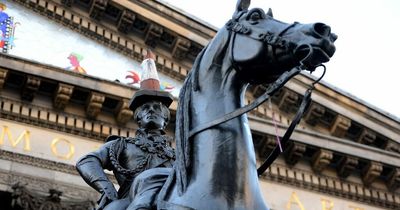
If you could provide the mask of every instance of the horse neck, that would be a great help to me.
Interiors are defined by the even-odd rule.
[[[224,182],[223,178],[214,179],[224,174],[220,170],[229,169],[229,174],[224,180],[238,184],[236,185],[225,183],[212,183],[216,186],[245,186],[248,181],[248,177],[255,176],[255,156],[249,127],[248,126],[246,114],[199,133],[193,138],[195,160],[193,165],[197,175],[208,177],[210,182]],[[200,90],[193,93],[191,102],[192,110],[191,116],[197,116],[192,118],[191,127],[193,128],[201,124],[206,123],[219,118],[243,106],[246,83],[241,81],[236,71],[229,66],[224,66],[212,65],[211,69],[199,72],[199,78]],[[247,166],[244,170],[243,166]]]
[[[246,83],[241,82],[235,70],[228,66],[228,67],[216,65],[211,65],[210,69],[204,70],[199,72],[199,82],[200,90],[193,93],[192,101],[193,111],[196,117],[191,124],[199,124],[211,121],[237,109],[243,106]]]

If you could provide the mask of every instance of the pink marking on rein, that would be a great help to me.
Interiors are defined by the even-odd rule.
[[[276,113],[272,112],[272,120],[274,125],[276,137],[276,140],[279,147],[281,154],[283,151],[279,135],[278,134],[278,130],[277,123],[275,119],[275,114]],[[268,101],[269,108],[272,110],[272,103],[270,98]]]
[[[279,138],[278,131],[277,122],[275,121],[274,112],[272,114],[272,118],[275,129],[276,136],[276,140],[279,146],[280,152],[282,153],[283,151],[282,146],[280,140],[280,136]]]

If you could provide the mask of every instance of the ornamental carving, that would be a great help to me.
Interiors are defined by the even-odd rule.
[[[117,28],[118,30],[124,33],[128,33],[131,29],[134,21],[136,17],[134,13],[128,10],[123,10],[122,14],[119,20],[118,19]]]
[[[62,4],[68,7],[72,7],[71,6],[74,1],[75,0],[61,0],[61,4]]]
[[[68,103],[72,95],[73,90],[74,88],[73,86],[60,83],[59,82],[58,87],[55,93],[53,102],[53,106],[58,109],[59,109],[63,110]]]
[[[161,26],[154,24],[150,24],[150,26],[145,36],[145,43],[149,46],[153,48],[155,48],[156,47],[158,42],[160,38],[163,33],[163,29]]]
[[[354,157],[347,156],[343,156],[339,162],[337,169],[337,173],[339,177],[343,178],[347,178],[356,168],[358,164],[358,159]]]
[[[174,45],[171,53],[173,57],[178,58],[176,59],[181,59],[185,58],[187,53],[188,53],[190,47],[190,43],[191,44],[189,40],[179,37],[178,37]]]
[[[117,122],[120,124],[124,124],[128,122],[132,117],[133,115],[133,111],[129,109],[128,101],[126,99],[122,99],[118,108],[117,107],[116,116]]]
[[[290,143],[286,150],[284,154],[286,163],[289,165],[295,165],[303,156],[303,154],[306,150],[306,145],[300,143],[294,142],[292,143]]]
[[[0,91],[1,91],[3,87],[7,76],[7,72],[8,72],[6,69],[0,68]]]
[[[21,97],[23,100],[32,101],[36,92],[39,88],[41,81],[39,78],[32,76],[27,76],[24,86],[21,91]]]
[[[103,103],[105,99],[105,96],[102,94],[94,92],[91,92],[87,102],[86,111],[87,116],[92,119],[96,118],[99,113],[100,113]]]
[[[324,150],[325,149],[320,149],[319,151],[315,153],[312,159],[312,167],[315,172],[320,173],[330,164],[333,158],[333,154],[332,151]]]
[[[298,94],[294,92],[287,89],[283,89],[282,93],[277,105],[278,105],[279,109],[287,113],[290,113],[297,103],[299,99],[299,98]]]
[[[372,143],[374,142],[376,138],[376,134],[375,132],[368,129],[363,129],[363,130],[360,136],[357,141],[357,142],[368,145],[374,144]]]
[[[337,115],[337,116],[331,128],[331,133],[332,135],[340,138],[345,136],[346,133],[349,128],[350,128],[351,124],[351,120],[341,115]]]
[[[393,152],[400,153],[400,144],[391,140],[386,140],[385,150]]]
[[[371,161],[371,163],[370,161],[366,167],[365,166],[362,172],[362,179],[365,185],[369,186],[375,179],[379,177],[383,169],[383,165],[382,164],[377,162]]]
[[[387,184],[388,189],[392,191],[393,191],[397,190],[400,186],[400,168],[393,168],[388,177]]]
[[[99,20],[103,14],[107,6],[108,0],[93,0],[89,13],[90,17],[95,19]]]
[[[322,106],[318,104],[314,103],[312,103],[308,111],[304,117],[305,121],[309,124],[313,126],[317,125],[318,124],[320,120],[323,116],[325,112],[325,108]]]
[[[61,191],[54,189],[50,189],[47,195],[43,195],[38,193],[33,192],[27,189],[21,184],[17,183],[12,186],[13,191],[12,194],[12,207],[21,209],[26,210],[86,210],[94,208],[94,204],[92,201],[84,200],[66,200],[61,198],[63,193]]]

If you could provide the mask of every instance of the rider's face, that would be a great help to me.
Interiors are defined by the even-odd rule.
[[[165,106],[158,102],[152,101],[154,102],[149,102],[142,105],[141,108],[140,112],[138,114],[139,119],[138,123],[141,128],[150,129],[163,129],[165,125],[166,124],[165,119],[163,116],[163,111],[162,106]]]

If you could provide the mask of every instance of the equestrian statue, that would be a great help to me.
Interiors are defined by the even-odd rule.
[[[107,205],[107,209],[207,210],[265,210],[269,209],[262,196],[258,180],[258,176],[279,156],[279,151],[276,147],[264,163],[257,169],[254,147],[246,113],[264,102],[290,79],[304,70],[313,71],[322,64],[330,60],[335,51],[334,43],[337,37],[328,25],[322,23],[304,24],[296,23],[288,24],[274,19],[271,10],[265,12],[259,8],[249,9],[250,0],[238,0],[233,16],[199,54],[181,89],[176,116],[175,140],[176,146],[174,155],[166,156],[165,162],[175,159],[172,169],[168,164],[154,165],[146,170],[138,170],[129,177],[131,185],[125,197],[118,195],[118,199]],[[295,118],[282,139],[283,148],[310,101],[312,88],[306,92]],[[265,93],[250,104],[245,105],[245,91],[249,84],[256,85],[263,84],[268,87]],[[125,155],[116,160],[125,170],[132,170],[129,157]],[[125,199],[126,205],[121,208],[108,208],[119,199]],[[134,205],[138,198],[150,200],[149,205]],[[117,174],[121,173],[112,164],[107,166]],[[150,198],[140,198],[146,194],[146,189],[151,189]],[[80,173],[89,176],[91,168],[87,168]],[[160,177],[155,188],[151,187],[156,177]],[[146,184],[148,180],[149,187],[138,187],[137,183]],[[165,151],[169,151],[166,146]]]

